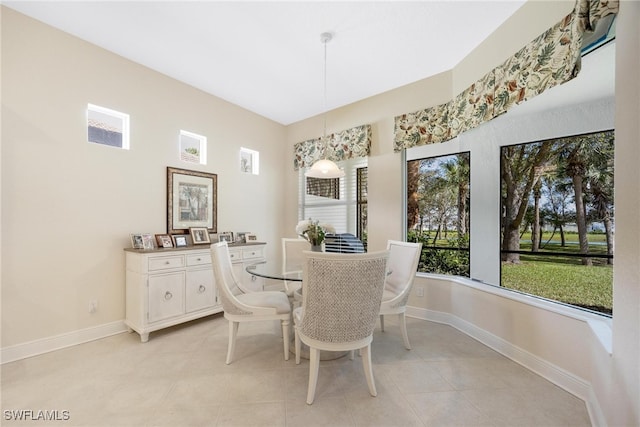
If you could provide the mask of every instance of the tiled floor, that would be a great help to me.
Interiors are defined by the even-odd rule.
[[[409,334],[414,350],[404,350],[395,315],[385,318],[386,333],[376,329],[373,345],[374,373],[378,394],[375,398],[369,395],[359,358],[322,362],[315,402],[310,406],[305,403],[309,361],[296,366],[293,357],[284,362],[281,341],[273,324],[241,324],[234,363],[224,364],[227,342],[227,320],[217,315],[212,317],[151,334],[150,341],[142,345],[137,334],[123,334],[8,364],[2,365],[2,425],[157,426],[550,426],[590,426],[584,402],[449,326],[409,318]],[[9,420],[7,410],[52,411],[57,410],[61,419],[68,410],[69,421],[34,422]]]

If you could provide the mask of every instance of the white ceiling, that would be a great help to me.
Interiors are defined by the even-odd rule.
[[[327,46],[327,80],[326,109],[330,110],[422,79],[452,68],[524,4],[525,0],[488,1],[484,0],[425,0],[408,2],[390,1],[236,2],[208,1],[3,1],[4,5],[136,62],[285,125],[319,114],[325,110],[323,76],[324,47],[320,40],[321,32],[333,32],[334,38]]]

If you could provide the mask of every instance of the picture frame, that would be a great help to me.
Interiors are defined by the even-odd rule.
[[[245,241],[246,243],[257,242],[257,237],[255,234],[251,233],[247,233],[246,235],[245,233]]]
[[[170,236],[172,237],[175,247],[184,247],[188,246],[187,235],[174,235]]]
[[[206,228],[210,234],[217,232],[217,174],[167,167],[167,234],[188,234],[191,228]]]
[[[151,250],[155,248],[154,239],[153,235],[150,233],[131,233],[130,235],[132,246],[135,249]]]
[[[173,241],[170,235],[166,234],[155,234],[156,242],[159,248],[173,248],[174,246]]]
[[[246,235],[252,233],[246,232],[236,232],[235,235],[235,241],[241,243],[245,243],[246,241]]]
[[[205,227],[191,227],[189,230],[194,245],[205,244],[209,244],[211,243],[208,229]]]
[[[220,242],[224,242],[233,243],[233,233],[229,232],[225,232],[223,233],[219,233],[218,237],[219,241]]]

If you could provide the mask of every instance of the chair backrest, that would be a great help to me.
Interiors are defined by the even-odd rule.
[[[234,274],[228,248],[227,242],[221,242],[210,245],[211,251],[212,263],[216,286],[225,312],[236,314],[241,314],[248,313],[239,308],[235,296],[243,293],[242,289],[238,286],[238,281]]]
[[[310,250],[310,244],[307,240],[300,238],[282,238],[282,273],[302,272],[305,259],[303,252]]]
[[[387,248],[389,252],[389,259],[387,265],[388,275],[385,282],[385,289],[397,295],[403,293],[407,293],[407,298],[415,277],[421,255],[422,247],[422,243],[412,243],[400,241],[389,240],[387,244]]]
[[[322,342],[343,343],[361,340],[372,334],[379,313],[385,278],[388,251],[384,251],[362,254],[337,254],[305,251],[305,262],[303,270],[303,305],[304,315],[300,327],[301,332],[308,337]]]

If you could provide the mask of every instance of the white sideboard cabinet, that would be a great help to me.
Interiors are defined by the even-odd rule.
[[[213,314],[222,312],[222,306],[218,299],[211,262],[210,248],[206,245],[181,248],[143,250],[126,248],[126,324],[129,329],[138,333],[143,343],[148,341],[150,332]],[[245,272],[246,265],[265,260],[265,243],[251,243],[240,245],[229,245],[231,258],[236,276],[252,290],[262,290],[263,284],[257,279]]]

